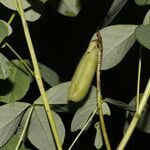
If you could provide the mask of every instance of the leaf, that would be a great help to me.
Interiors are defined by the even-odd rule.
[[[141,6],[144,5],[150,5],[150,0],[135,0],[135,2],[136,4]]]
[[[22,1],[23,3],[23,7],[25,11],[26,19],[29,21],[35,21],[40,18],[42,10],[43,10],[43,7],[44,5],[40,3],[39,2],[38,0],[34,1],[33,0],[27,1],[29,0],[24,0]],[[0,4],[1,3],[6,7],[12,10],[16,11],[17,9],[17,5],[16,0],[0,0]]]
[[[145,108],[141,116],[140,117],[139,122],[138,120],[137,128],[142,131],[146,133],[150,133],[150,107],[147,103],[145,107]],[[135,97],[131,100],[130,105],[130,106],[135,107],[136,99],[136,97]],[[129,113],[129,111],[126,112],[126,117],[128,118],[129,117],[133,117],[133,113]],[[140,99],[142,96],[142,94],[140,94]],[[128,125],[128,121],[127,123],[126,127]]]
[[[68,89],[70,82],[64,82],[66,83],[62,83],[55,86],[46,91],[48,97],[49,103],[50,104],[67,104],[68,102],[68,98],[67,100],[68,94]],[[41,96],[33,103],[36,104],[43,104],[41,97]]]
[[[43,11],[44,6],[43,2],[42,2],[38,0],[28,0],[30,1],[27,0],[28,4],[29,2],[30,7],[28,7],[28,10],[27,8],[25,12],[26,18],[27,20],[33,22],[39,19],[40,18]]]
[[[10,83],[11,88],[9,92],[1,96],[0,97],[0,101],[2,101],[6,103],[9,103],[14,102],[18,100],[19,100],[24,97],[29,88],[30,82],[30,75],[29,77],[28,72],[22,63],[18,60],[15,60],[11,61],[11,74],[8,79]]]
[[[85,102],[76,112],[71,123],[71,131],[74,132],[80,129],[82,129],[85,124],[86,123],[93,112],[97,107],[96,92],[96,88],[94,87],[93,86],[89,92],[89,96],[88,96],[86,101]],[[107,115],[105,114],[110,115],[110,111],[108,105],[105,103],[103,103],[103,114],[105,115]]]
[[[103,111],[103,115],[107,115],[110,116],[111,114],[110,109],[107,103],[103,102],[102,107]]]
[[[146,24],[148,25],[141,25],[136,28],[135,32],[135,36],[138,42],[142,45],[148,49],[150,49],[150,24]]]
[[[50,150],[48,149],[55,150],[57,149],[55,145],[55,144],[49,123],[45,111],[44,107],[40,106],[35,106],[34,111],[33,111],[29,127],[28,133],[28,137],[31,142],[36,148],[44,150]],[[65,136],[65,128],[61,119],[54,111],[53,113],[55,120],[57,128],[57,129],[59,132],[60,140],[62,144],[63,144]]]
[[[7,143],[8,144],[4,145],[1,149],[0,147],[0,150],[15,150],[16,147],[19,139],[19,136],[18,136],[14,134],[11,138]]]
[[[9,77],[10,73],[10,65],[9,61],[4,55],[0,53],[0,79],[4,79],[3,80]]]
[[[101,130],[100,125],[99,121],[98,123],[97,121],[94,126],[96,130],[96,134],[94,144],[97,149],[101,149],[103,145],[103,139]]]
[[[6,22],[2,20],[0,20],[0,47],[3,46],[4,43],[2,43],[5,38],[9,36],[12,32],[12,29],[10,25]]]
[[[16,0],[0,0],[0,4],[1,3],[6,7],[13,10],[17,10],[17,7]],[[22,1],[23,3],[23,8],[25,9],[31,6],[30,5],[27,1],[28,0],[24,0]]]
[[[37,0],[43,3],[47,2],[49,0]]]
[[[20,121],[24,111],[29,105],[28,103],[18,102],[16,102],[12,104],[6,104],[1,106],[0,109],[0,138],[1,136],[0,141],[0,147],[1,147],[9,140],[16,130]]]
[[[80,1],[81,0],[62,0],[58,1],[60,0],[55,1],[53,0],[49,0],[48,3],[49,5],[55,9],[60,13],[64,15],[72,17],[77,15],[79,12],[81,8]]]
[[[104,27],[111,23],[113,19],[114,19],[124,6],[128,0],[114,0],[111,6],[111,8],[110,8],[108,13],[106,17],[105,18],[104,22],[103,23],[103,27]]]
[[[42,78],[46,81],[44,82],[46,82],[51,86],[53,86],[59,84],[60,80],[59,81],[59,76],[52,70],[46,66],[41,63],[38,63],[39,65],[40,70]]]
[[[25,13],[25,14],[27,21],[33,22],[37,20],[41,17],[41,14],[38,13],[32,9],[31,9],[26,12]]]
[[[102,37],[103,45],[103,53],[102,66],[102,70],[106,70],[111,68],[115,66],[121,61],[132,46],[134,43],[135,42],[134,31],[136,29],[137,25],[111,25],[113,26],[109,26],[100,30],[100,33]],[[92,39],[93,40],[97,38],[96,35],[95,33]]]
[[[18,150],[31,150],[31,149],[23,147]]]
[[[135,111],[134,107],[131,107],[130,105],[120,101],[113,99],[109,98],[105,98],[104,101],[105,102],[112,104],[120,108],[128,110],[134,112]]]
[[[146,15],[143,22],[144,25],[149,24],[150,24],[150,8]]]

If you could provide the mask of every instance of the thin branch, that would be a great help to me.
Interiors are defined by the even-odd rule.
[[[142,55],[142,46],[140,46],[139,58],[138,69],[138,73],[137,86],[137,92],[136,105],[136,111],[138,111],[140,100],[139,102],[140,96],[140,83],[141,75],[141,71],[142,57],[141,59]]]
[[[32,42],[30,34],[27,23],[25,15],[22,4],[22,0],[17,0],[18,9],[20,14],[23,27],[25,35],[29,50],[33,65],[34,70],[35,72],[35,76],[38,86],[38,87],[40,91],[44,106],[47,114],[52,131],[56,145],[58,149],[58,150],[62,150],[62,148],[59,136],[57,130],[53,114],[48,102],[48,98],[45,91],[41,76],[38,64],[37,59],[34,48]]]
[[[98,60],[97,73],[97,100],[98,108],[100,109],[98,109],[100,120],[101,127],[103,135],[107,150],[111,150],[110,142],[109,141],[106,128],[103,115],[102,104],[103,103],[101,91],[101,78],[100,80],[101,76],[101,72],[102,60],[102,54],[103,50],[102,39],[100,34],[98,30],[97,32],[97,36],[99,41],[100,46],[99,44]]]
[[[93,112],[89,119],[88,119],[86,123],[83,127],[82,129],[78,134],[74,140],[71,145],[68,149],[69,150],[71,150],[74,145],[81,135],[88,125],[96,113],[98,108],[96,108]]]
[[[142,113],[149,98],[150,94],[150,77],[149,80],[147,84],[146,88],[140,102],[139,106],[138,111],[136,111],[132,120],[126,132],[119,145],[117,149],[118,150],[123,150],[125,147],[133,132],[139,120]]]
[[[27,64],[21,57],[12,47],[12,46],[7,43],[6,44],[6,45],[13,53],[21,62],[26,68],[30,73],[33,77],[34,75],[34,73],[31,69]]]
[[[19,140],[15,149],[16,150],[18,150],[24,137],[26,131],[29,123],[30,119],[33,109],[32,105],[31,107],[27,117],[24,127],[20,136]]]
[[[16,15],[16,12],[14,12],[11,16],[9,20],[8,19],[8,24],[11,24],[14,19]]]

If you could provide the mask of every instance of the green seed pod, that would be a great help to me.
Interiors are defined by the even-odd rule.
[[[68,100],[75,102],[78,102],[82,100],[86,95],[89,89],[95,73],[97,66],[98,58],[98,54],[99,48],[100,46],[98,41],[96,40],[92,41],[91,41],[86,52],[85,52],[80,61],[72,78],[71,83],[69,87],[68,94]]]

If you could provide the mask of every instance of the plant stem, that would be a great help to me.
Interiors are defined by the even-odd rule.
[[[57,145],[58,150],[62,150],[61,142],[60,141],[56,126],[54,119],[54,117],[52,113],[52,109],[51,111],[48,101],[48,98],[45,91],[44,86],[42,81],[40,72],[36,56],[34,48],[32,42],[30,34],[26,20],[22,4],[22,0],[17,0],[18,9],[20,14],[23,26],[24,31],[28,46],[32,61],[35,73],[35,77],[40,91],[44,106],[48,117],[49,121],[51,127],[55,142],[56,142],[56,147]]]
[[[123,150],[125,147],[133,132],[139,120],[142,113],[149,98],[150,94],[150,78],[149,78],[146,88],[142,97],[140,101],[139,107],[137,111],[136,111],[132,120],[126,132],[119,145],[117,149],[118,150]]]
[[[25,133],[29,123],[31,115],[33,110],[33,106],[31,106],[30,110],[27,117],[24,127],[20,136],[19,140],[15,149],[16,150],[18,150],[24,137]]]
[[[83,127],[82,129],[78,134],[74,140],[71,145],[68,149],[69,150],[71,150],[74,145],[79,138],[80,136],[83,132],[92,119],[96,113],[98,108],[96,108],[93,112],[89,119],[88,119],[86,123]]]
[[[27,64],[21,57],[12,47],[13,46],[11,46],[7,43],[5,44],[13,53],[22,63],[30,73],[33,77],[35,75],[33,71],[31,69]]]
[[[8,24],[11,24],[14,19],[16,15],[16,12],[14,12],[11,16],[9,20],[8,19]]]
[[[99,108],[98,110],[100,119],[100,123],[103,135],[107,150],[111,150],[110,142],[109,141],[106,128],[103,115],[102,104],[103,103],[101,91],[101,82],[100,77],[101,79],[101,75],[100,72],[101,74],[102,59],[102,54],[103,50],[102,39],[100,34],[98,30],[97,32],[97,36],[99,41],[100,46],[99,44],[100,48],[99,46],[98,59],[97,74],[97,100],[98,108]]]
[[[141,75],[141,71],[142,57],[141,59],[142,55],[142,46],[140,46],[139,58],[138,69],[138,73],[137,86],[137,92],[136,105],[136,111],[138,111],[140,100],[139,102],[140,97],[139,99],[140,93],[140,83]]]

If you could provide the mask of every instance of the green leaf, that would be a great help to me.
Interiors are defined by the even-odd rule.
[[[40,106],[35,106],[34,111],[33,111],[29,127],[28,133],[28,137],[31,142],[36,148],[44,150],[49,150],[47,149],[55,150],[57,149],[55,145],[55,144],[51,130],[47,117],[44,107]],[[60,139],[61,143],[63,144],[65,136],[65,128],[61,119],[54,111],[53,113],[55,120]]]
[[[150,49],[150,24],[146,25],[141,25],[136,28],[135,32],[135,36],[138,42],[142,45],[148,49]]]
[[[103,102],[102,106],[103,114],[103,115],[107,115],[110,116],[111,114],[110,108],[109,107],[107,103]]]
[[[137,129],[138,129],[146,133],[150,133],[150,107],[147,103],[145,107],[145,108],[141,116],[140,117],[140,118],[137,125]],[[135,97],[131,100],[130,105],[130,106],[135,107],[136,101],[136,97]],[[129,111],[127,111],[126,114],[126,118],[131,117],[133,117],[133,113],[129,113]],[[126,129],[128,127],[128,123],[127,120],[124,128]],[[142,96],[142,94],[140,94],[140,99]]]
[[[43,2],[41,2],[38,0],[27,0],[28,4],[29,2],[30,7],[28,7],[28,8],[25,12],[26,18],[27,20],[33,22],[39,19],[41,16],[44,6]]]
[[[17,5],[16,0],[0,0],[0,4],[1,3],[6,7],[13,10],[17,10]],[[31,6],[30,5],[27,1],[28,0],[24,0],[22,1],[23,3],[24,10],[25,9]]]
[[[47,2],[49,0],[37,0],[43,3]]]
[[[97,149],[101,149],[103,145],[103,139],[101,130],[100,123],[98,122],[96,122],[94,126],[96,130],[96,134],[94,144]]]
[[[9,81],[9,86],[11,86],[9,91],[3,95],[0,96],[0,101],[2,101],[6,103],[9,103],[14,102],[18,100],[19,100],[24,97],[29,88],[30,82],[30,77],[28,72],[22,63],[18,60],[15,60],[11,61],[11,74],[8,79]],[[2,86],[1,88],[3,88]]]
[[[48,97],[49,103],[50,104],[67,104],[68,102],[68,98],[67,100],[68,94],[68,89],[70,82],[64,82],[66,83],[62,83],[53,87],[46,91]],[[43,104],[41,96],[33,103],[36,104]]]
[[[53,70],[52,70],[46,66],[41,63],[38,63],[39,65],[40,70],[42,78],[46,81],[44,82],[46,82],[51,86],[53,86],[59,84],[59,80],[60,82],[59,77]]]
[[[5,38],[9,36],[12,32],[12,29],[10,25],[6,22],[2,20],[0,20],[0,47],[3,46],[4,43],[2,43]]]
[[[15,132],[15,133],[5,145],[1,148],[0,149],[1,150],[15,150],[17,145],[18,145],[19,140],[22,132],[25,125],[26,120],[29,112],[31,108],[30,106],[23,115],[23,116],[20,123],[19,122],[19,126],[18,126],[16,131]],[[24,143],[22,143],[20,147],[22,147],[18,150],[31,150],[26,148],[25,149]],[[26,137],[25,135],[23,140],[23,142]]]
[[[19,136],[14,134],[11,138],[7,143],[8,144],[4,145],[1,149],[0,147],[0,150],[15,150],[16,147],[19,139]]]
[[[137,25],[111,25],[113,26],[109,26],[100,30],[100,33],[102,37],[103,45],[103,55],[102,66],[102,70],[106,70],[111,68],[115,66],[121,61],[132,46],[134,43],[135,42],[134,31],[136,29]],[[97,38],[96,34],[95,33],[92,39],[93,40]]]
[[[149,24],[150,24],[150,8],[146,15],[143,22],[144,25]]]
[[[10,73],[10,65],[9,61],[4,55],[0,53],[0,79],[4,79],[3,80],[9,77]]]
[[[77,15],[79,12],[81,8],[80,0],[59,0],[61,1],[57,0],[58,1],[52,0],[48,0],[48,4],[55,9],[60,13],[64,15],[72,17]]]
[[[18,150],[32,150],[24,147],[23,147]]]
[[[93,112],[97,107],[96,92],[96,88],[94,87],[93,86],[89,92],[89,96],[85,99],[87,99],[84,103],[76,112],[71,123],[71,131],[74,132],[80,129],[82,129],[85,124],[86,123]],[[110,110],[107,104],[105,103],[103,103],[103,114],[105,115],[107,115],[105,114],[110,115]]]
[[[0,141],[0,147],[2,147],[12,136],[16,130],[20,121],[24,111],[29,105],[28,103],[17,102],[15,103],[2,105],[0,108],[0,138],[1,136]]]
[[[41,14],[38,13],[32,9],[31,9],[26,12],[25,13],[25,14],[27,21],[33,22],[37,20],[41,17]]]
[[[135,2],[136,4],[141,6],[146,5],[150,5],[150,0],[135,0]]]
[[[26,19],[29,21],[35,21],[40,18],[42,10],[43,10],[43,5],[44,7],[43,2],[41,5],[41,2],[40,4],[38,0],[34,1],[33,0],[27,1],[29,0],[24,0],[22,1],[23,3],[23,7],[25,10]],[[16,0],[0,0],[0,4],[1,3],[6,7],[12,10],[16,11],[17,9],[17,7]]]

